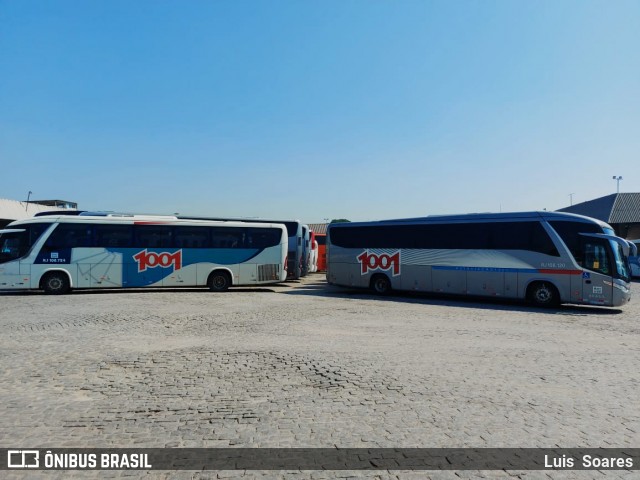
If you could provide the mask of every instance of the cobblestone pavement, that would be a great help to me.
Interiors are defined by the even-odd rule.
[[[56,298],[35,293],[0,294],[0,420],[0,446],[12,448],[115,447],[640,447],[640,284],[634,283],[633,302],[621,309],[566,307],[545,311],[514,303],[491,303],[420,296],[373,297],[365,292],[327,287],[322,275],[312,275],[301,282],[216,294],[203,290],[78,292]],[[11,478],[123,477],[166,478],[387,478],[639,478],[637,472],[393,472],[324,471],[304,472],[3,472]]]

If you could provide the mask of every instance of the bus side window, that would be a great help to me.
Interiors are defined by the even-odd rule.
[[[244,244],[244,230],[246,229],[228,227],[216,229],[215,226],[212,230],[212,236],[211,240],[213,248],[243,248]]]
[[[135,243],[136,247],[145,248],[160,248],[171,247],[172,239],[172,228],[167,226],[145,225],[134,225],[135,237]]]
[[[124,225],[95,225],[95,246],[98,247],[108,248],[121,247],[128,247],[131,245],[132,237],[132,230],[130,226]]]
[[[175,227],[174,232],[174,247],[179,248],[209,248],[210,243],[209,238],[209,230],[205,227],[181,227]]]
[[[59,224],[47,240],[44,247],[48,251],[53,251],[58,249],[84,247],[91,247],[93,243],[92,227],[90,225],[74,224]]]

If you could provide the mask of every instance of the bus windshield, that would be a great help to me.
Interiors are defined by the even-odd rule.
[[[618,276],[618,277],[627,282],[631,281],[630,280],[630,268],[628,260],[628,257],[625,256],[623,250],[622,245],[613,240],[609,240],[611,247]]]
[[[0,263],[4,263],[24,257],[29,252],[31,248],[44,232],[49,228],[50,224],[45,224],[37,223],[26,225],[17,228],[11,228],[11,226],[4,230],[0,231]]]
[[[19,231],[8,231],[10,232],[0,234],[0,263],[5,263],[19,258],[25,255],[28,250],[28,235],[26,230],[21,230]]]

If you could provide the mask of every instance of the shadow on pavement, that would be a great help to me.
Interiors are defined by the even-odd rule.
[[[543,314],[561,314],[584,315],[602,314],[613,315],[622,314],[623,310],[616,308],[593,306],[565,305],[555,308],[540,308],[532,306],[520,300],[474,296],[462,296],[432,293],[400,292],[394,292],[390,295],[386,296],[377,295],[366,289],[360,289],[328,285],[326,282],[315,282],[306,284],[291,290],[280,292],[289,295],[303,295],[324,297],[367,300],[381,302],[389,302],[423,304],[449,306],[463,308],[483,309],[507,311],[535,312]]]

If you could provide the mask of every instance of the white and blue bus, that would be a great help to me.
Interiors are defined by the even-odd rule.
[[[223,291],[235,285],[259,285],[285,281],[288,242],[286,226],[275,224],[182,220],[172,217],[126,215],[92,216],[57,216],[37,217],[12,223],[0,231],[0,289],[41,289],[50,294],[62,294],[73,288],[189,287],[208,287],[214,291]]]
[[[629,243],[617,236],[608,224],[595,219],[565,213],[545,212],[455,215],[360,223],[337,223],[329,226],[327,240],[327,281],[334,285],[371,288],[375,293],[384,294],[394,290],[526,299],[540,306],[549,306],[566,303],[618,306],[626,304],[630,299]]]
[[[301,222],[297,220],[271,220],[247,218],[229,217],[209,217],[187,216],[178,216],[178,218],[185,219],[192,219],[214,221],[226,221],[243,222],[260,223],[283,224],[287,228],[288,242],[288,257],[287,270],[289,279],[299,279],[303,274],[303,245],[304,239],[303,226]]]

